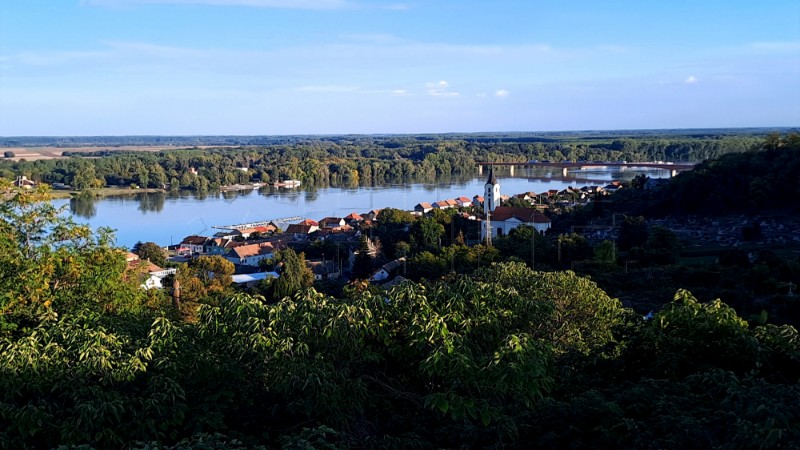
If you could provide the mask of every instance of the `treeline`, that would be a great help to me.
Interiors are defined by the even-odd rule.
[[[755,135],[721,135],[686,136],[676,135],[614,138],[586,136],[550,137],[456,136],[445,135],[425,136],[347,136],[303,138],[297,137],[288,142],[230,148],[180,149],[157,152],[140,152],[106,149],[95,152],[69,152],[70,158],[19,162],[3,161],[0,165],[0,176],[8,179],[23,174],[36,181],[67,184],[79,190],[108,186],[124,186],[135,185],[140,187],[206,190],[239,183],[270,183],[287,179],[298,179],[309,185],[365,185],[416,180],[428,180],[445,175],[474,174],[478,161],[523,162],[534,160],[569,161],[657,161],[700,161],[726,154],[746,151],[760,144],[762,137]]]
[[[45,189],[13,191],[4,183],[9,196],[0,211],[0,448],[290,448],[739,448],[791,448],[800,445],[800,337],[793,326],[750,325],[722,302],[699,303],[688,291],[678,290],[672,303],[649,319],[626,308],[590,280],[568,271],[536,272],[519,263],[483,264],[468,276],[451,274],[438,281],[406,282],[388,291],[353,282],[334,298],[312,290],[280,288],[277,302],[237,292],[201,265],[181,269],[178,276],[187,288],[195,278],[210,278],[195,300],[204,304],[190,321],[179,315],[165,292],[138,290],[138,272],[126,268],[125,254],[109,246],[109,236],[72,223],[50,205]],[[412,224],[409,238],[413,247],[434,250],[444,229],[434,220]],[[402,222],[401,211],[395,221],[385,218],[387,237]],[[523,237],[508,248],[528,248]]]
[[[669,184],[658,190],[638,189],[624,191],[614,196],[611,208],[616,212],[636,212],[655,217],[669,215],[698,214],[723,214],[779,211],[800,212],[800,139],[800,134],[792,134],[782,137],[774,133],[748,151],[724,155],[700,164],[691,171],[684,172],[670,180]]]

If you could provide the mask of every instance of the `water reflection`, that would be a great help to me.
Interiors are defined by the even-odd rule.
[[[342,217],[352,212],[361,213],[387,207],[410,210],[419,202],[433,202],[463,196],[469,198],[482,194],[487,173],[479,174],[430,177],[412,182],[397,180],[392,183],[368,183],[364,186],[303,185],[298,190],[263,186],[257,190],[249,189],[238,191],[208,192],[174,191],[166,193],[138,193],[100,199],[78,199],[53,201],[57,206],[66,205],[78,221],[89,222],[92,227],[108,226],[117,229],[117,243],[130,247],[138,241],[152,241],[166,245],[192,234],[214,234],[214,226],[298,216],[319,220],[326,216]],[[570,172],[565,176],[559,168],[518,168],[513,176],[498,176],[503,194],[511,195],[523,192],[541,192],[551,189],[562,189],[568,186],[598,185],[603,186],[613,179],[629,179],[642,172],[654,178],[663,177],[663,173],[643,170],[619,171],[601,169]]]
[[[96,203],[94,197],[83,197],[70,199],[69,204],[70,212],[75,216],[88,219],[93,218],[97,213]]]
[[[151,212],[161,212],[164,207],[167,195],[162,192],[153,192],[151,193],[142,193],[138,195],[139,205],[138,210],[144,213]]]

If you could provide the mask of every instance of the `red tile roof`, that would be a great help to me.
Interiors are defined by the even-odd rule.
[[[187,237],[183,239],[182,244],[198,245],[202,245],[206,242],[207,238],[203,236],[191,235],[193,236],[187,236]]]
[[[531,221],[535,223],[548,223],[552,222],[549,218],[534,208],[514,207],[501,207],[503,206],[495,208],[491,215],[491,220],[496,221],[504,221],[513,218],[525,223],[530,223]]]

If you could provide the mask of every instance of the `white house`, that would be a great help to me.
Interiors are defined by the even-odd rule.
[[[150,289],[155,288],[160,289],[163,287],[161,282],[164,277],[171,274],[175,274],[177,270],[174,268],[164,269],[154,264],[148,260],[141,260],[138,255],[128,252],[126,258],[128,270],[139,273],[142,281],[141,287],[145,289]]]
[[[258,267],[260,260],[269,259],[273,257],[276,250],[273,244],[274,243],[266,242],[254,244],[246,245],[233,248],[225,255],[225,259],[235,264],[253,266]]]
[[[378,281],[382,281],[387,279],[406,262],[406,257],[402,257],[395,260],[389,262],[385,264],[374,273],[368,280],[372,282]]]
[[[203,236],[191,235],[184,238],[180,245],[179,252],[180,254],[181,250],[191,252],[192,254],[197,253],[203,253],[206,242],[208,238]]]
[[[497,207],[491,214],[488,220],[490,225],[493,238],[499,236],[506,235],[512,230],[522,225],[531,226],[538,232],[542,233],[551,228],[551,220],[546,216],[534,208],[508,207]],[[481,226],[481,237],[485,239],[487,226]]]

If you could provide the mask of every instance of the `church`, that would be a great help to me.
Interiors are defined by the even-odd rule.
[[[548,230],[551,226],[551,220],[546,216],[534,208],[498,206],[500,202],[500,186],[494,174],[492,165],[490,166],[488,178],[484,188],[484,201],[483,205],[485,222],[481,228],[481,240],[486,239],[487,230],[491,230],[491,238],[504,235],[521,225],[532,226],[537,232],[542,233]]]

